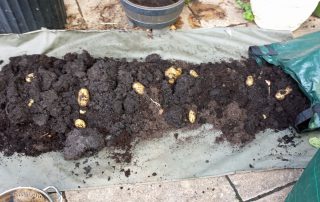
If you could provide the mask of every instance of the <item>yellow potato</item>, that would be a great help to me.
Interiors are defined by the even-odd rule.
[[[288,95],[292,92],[292,88],[289,86],[287,87],[285,88],[287,89],[282,89],[278,90],[275,96],[276,99],[280,101],[285,99],[287,95]]]
[[[189,74],[193,77],[195,78],[199,77],[198,73],[194,70],[190,70]]]
[[[85,114],[86,112],[86,110],[84,110],[80,109],[79,113],[81,114]]]
[[[181,76],[182,72],[182,69],[181,68],[177,68],[173,66],[169,67],[165,72],[165,75],[168,79],[168,83],[170,84],[174,84],[177,78]]]
[[[165,76],[169,78],[170,79],[177,79],[180,75],[181,77],[182,71],[182,69],[180,68],[176,68],[173,66],[169,67],[165,72]]]
[[[252,77],[251,75],[247,77],[246,81],[246,85],[250,87],[251,86],[254,84],[254,80],[253,75]]]
[[[33,99],[29,99],[28,106],[28,107],[32,107],[32,106],[34,102],[34,100]]]
[[[133,83],[132,87],[137,94],[142,95],[144,94],[145,87],[140,82],[137,82]]]
[[[196,116],[196,112],[195,112],[192,110],[190,110],[188,116],[189,122],[193,124],[194,122],[195,124]]]
[[[177,29],[175,25],[171,25],[170,28],[170,30],[175,31]]]
[[[174,84],[175,83],[175,79],[169,79],[168,82],[170,84]]]
[[[80,107],[84,107],[88,106],[89,100],[90,100],[89,91],[85,88],[81,88],[78,93],[78,98],[77,100]]]
[[[86,128],[86,124],[84,120],[80,119],[76,119],[74,123],[76,128]]]
[[[25,82],[31,83],[34,78],[35,78],[34,73],[31,73],[27,75],[25,79],[27,81]]]

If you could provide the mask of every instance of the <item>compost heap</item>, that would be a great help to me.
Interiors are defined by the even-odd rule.
[[[119,161],[130,162],[131,156],[130,149],[134,140],[160,137],[164,132],[179,128],[195,128],[205,123],[213,124],[215,128],[220,129],[223,133],[216,141],[227,141],[235,145],[242,145],[249,142],[255,138],[255,134],[268,128],[279,130],[289,127],[294,121],[297,114],[308,107],[308,101],[298,88],[293,80],[279,69],[270,66],[258,67],[253,60],[234,61],[202,64],[191,64],[181,61],[174,61],[162,60],[157,54],[149,55],[144,62],[135,60],[130,63],[124,59],[102,58],[94,59],[86,51],[81,54],[66,54],[62,60],[44,55],[29,55],[10,58],[10,63],[4,66],[0,74],[0,150],[6,155],[11,155],[16,152],[34,156],[51,151],[63,151],[65,159],[78,159],[84,156],[89,156],[106,147],[110,150],[122,149],[127,152],[114,156]]]

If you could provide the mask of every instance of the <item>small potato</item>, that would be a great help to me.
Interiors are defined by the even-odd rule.
[[[86,124],[84,120],[80,119],[76,119],[74,123],[76,128],[86,128]]]
[[[180,75],[181,77],[182,71],[182,69],[181,68],[177,68],[173,66],[169,67],[165,72],[165,76],[170,79],[177,79]]]
[[[171,25],[170,28],[171,31],[175,31],[177,29],[175,25]]]
[[[168,82],[170,84],[174,84],[175,83],[175,79],[169,79]]]
[[[247,77],[246,81],[246,85],[250,87],[251,86],[254,84],[254,80],[253,75],[252,77],[251,75]]]
[[[86,112],[86,110],[84,110],[80,109],[79,112],[81,114],[85,114]]]
[[[194,122],[195,124],[196,117],[196,113],[192,110],[190,110],[188,116],[189,122],[193,124]]]
[[[198,73],[194,70],[190,70],[189,74],[193,77],[195,78],[199,77]]]
[[[132,87],[137,94],[141,95],[145,94],[144,93],[145,88],[144,85],[139,82],[134,82],[136,83],[133,83]]]
[[[181,76],[182,72],[182,69],[181,68],[177,68],[173,66],[169,67],[165,72],[165,75],[168,79],[168,83],[170,84],[174,84],[177,78]]]
[[[77,100],[80,107],[84,107],[88,106],[88,105],[90,98],[89,91],[85,88],[81,88],[78,93],[78,98]]]
[[[32,106],[34,102],[34,100],[33,99],[29,99],[28,106],[28,107],[32,107]]]
[[[287,89],[282,89],[278,90],[275,96],[276,99],[280,101],[284,100],[288,94],[289,95],[292,91],[292,89],[289,85],[288,87],[285,88]]]
[[[25,80],[27,83],[31,83],[32,81],[35,77],[34,73],[31,73],[26,76]]]

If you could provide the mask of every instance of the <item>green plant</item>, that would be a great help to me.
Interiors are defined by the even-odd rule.
[[[249,2],[245,2],[241,0],[236,0],[236,2],[241,8],[241,10],[242,8],[244,12],[243,13],[243,18],[248,21],[252,22],[254,20],[254,16],[251,8],[251,4]]]
[[[193,1],[191,0],[185,0],[185,4],[188,5]]]

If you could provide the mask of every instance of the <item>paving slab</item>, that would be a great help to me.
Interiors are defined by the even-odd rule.
[[[291,182],[298,180],[304,169],[282,169],[284,170],[279,170],[260,172],[247,173],[231,175],[229,177],[243,200],[247,200],[253,198],[257,196],[271,191],[277,188],[285,185]]]
[[[112,186],[104,188],[86,189],[82,189],[74,191],[66,191],[65,196],[68,202],[87,202],[124,201],[141,202],[146,201],[150,202],[161,201],[171,202],[192,201],[238,201],[236,198],[235,193],[225,177],[211,177],[207,178],[177,181],[137,184],[132,185],[128,184]]]

